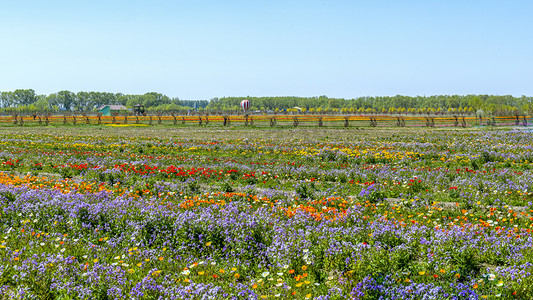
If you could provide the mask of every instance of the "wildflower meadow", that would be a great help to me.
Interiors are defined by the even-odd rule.
[[[527,129],[471,128],[467,129],[403,128],[327,129],[181,128],[125,125],[121,127],[80,126],[0,127],[0,294],[7,299],[533,299],[533,204],[533,138]]]

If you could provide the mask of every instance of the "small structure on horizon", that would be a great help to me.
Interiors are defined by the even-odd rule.
[[[99,107],[96,110],[104,116],[110,116],[115,112],[119,112],[128,111],[128,110],[125,106],[121,105],[103,105]]]
[[[134,106],[133,111],[134,115],[135,115],[139,116],[144,115],[145,111],[144,105],[140,104],[138,104]]]

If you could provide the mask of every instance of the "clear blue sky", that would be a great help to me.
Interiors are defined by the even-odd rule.
[[[20,88],[32,88],[39,94],[47,94],[61,90],[118,92],[136,94],[154,91],[182,99],[206,99],[225,96],[320,96],[352,98],[361,96],[459,94],[533,95],[533,1],[407,0],[399,1],[312,1],[125,1],[72,1],[21,1],[0,1],[0,91],[10,91]]]

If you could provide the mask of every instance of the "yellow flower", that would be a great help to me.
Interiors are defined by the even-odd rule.
[[[135,272],[135,270],[133,269],[129,269],[128,271],[130,274]]]
[[[304,264],[301,268],[302,270],[306,270],[307,268],[306,264],[305,266]]]
[[[200,271],[199,270],[198,275],[203,275],[206,273],[204,271]]]
[[[213,242],[208,242],[204,245],[206,246],[210,246],[212,243]]]
[[[300,287],[304,284],[301,282],[295,285],[296,287]]]
[[[142,263],[138,263],[137,266],[140,267],[142,266]]]
[[[420,270],[419,275],[425,275],[425,271],[421,271]]]
[[[238,273],[235,273],[234,276],[237,280],[240,276]]]
[[[234,267],[230,269],[233,271],[236,271],[238,269]]]
[[[221,273],[225,273],[225,270],[224,269],[220,269],[219,272]]]
[[[97,263],[98,261],[98,259],[94,259],[93,262],[93,263]]]
[[[308,294],[304,297],[308,299],[311,298],[312,295],[310,294]]]
[[[461,276],[458,272],[456,275],[455,273],[455,276],[458,280]]]

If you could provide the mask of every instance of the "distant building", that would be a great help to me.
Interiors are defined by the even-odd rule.
[[[97,108],[98,113],[99,112],[104,116],[112,116],[110,115],[114,112],[128,111],[128,110],[125,106],[121,105],[103,105]]]

